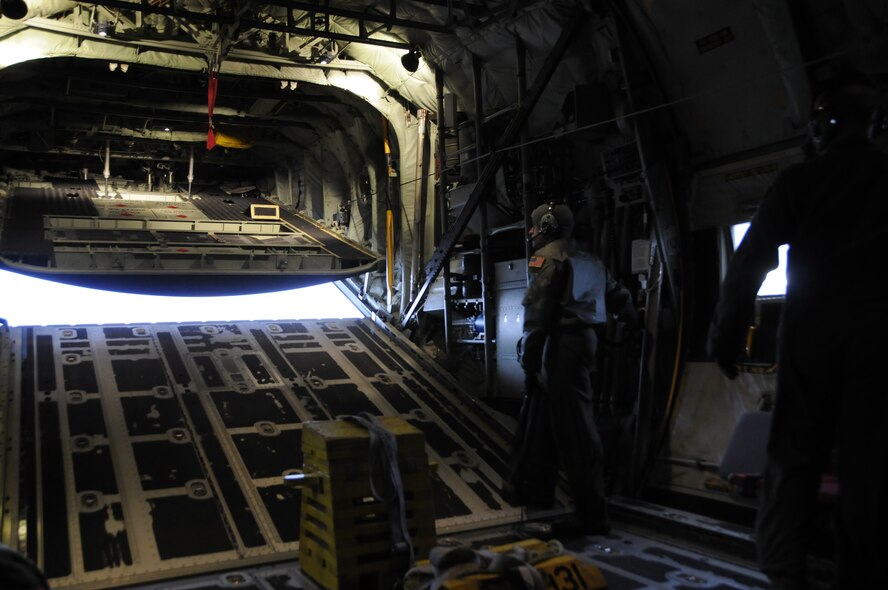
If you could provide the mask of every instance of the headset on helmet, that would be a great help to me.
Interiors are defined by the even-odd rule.
[[[555,202],[548,202],[548,209],[541,217],[538,226],[542,234],[550,236],[557,234],[560,229],[560,225],[554,212]]]
[[[878,105],[873,108],[867,133],[868,137],[871,141],[883,136],[888,130],[888,117],[886,114],[885,109],[880,105]]]
[[[877,91],[872,85],[864,82],[854,81],[848,83],[840,83],[822,93],[817,99],[808,124],[809,133],[817,148],[822,149],[831,142],[848,123],[847,119],[857,119],[859,125],[863,117],[867,119],[866,136],[871,141],[876,139],[888,130],[888,119],[881,105],[862,98],[862,93],[855,98],[850,87]]]
[[[808,123],[809,132],[813,141],[818,148],[826,145],[838,134],[840,118],[826,106],[821,105],[815,108]]]

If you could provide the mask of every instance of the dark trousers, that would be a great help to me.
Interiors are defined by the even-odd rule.
[[[518,503],[546,507],[552,505],[559,465],[567,477],[581,523],[595,527],[606,521],[606,501],[603,482],[603,452],[601,440],[594,421],[591,378],[595,365],[596,336],[592,329],[576,329],[557,333],[549,337],[544,352],[543,368],[540,375],[528,375],[526,395],[519,425],[512,482]]]
[[[883,375],[886,364],[886,320],[873,319],[885,313],[881,310],[867,317],[868,323],[861,325],[859,316],[840,321],[825,315],[785,312],[780,328],[776,403],[769,442],[764,491],[757,524],[759,562],[763,571],[773,579],[804,580],[806,555],[818,509],[820,480],[833,449],[837,450],[839,489],[836,531],[838,589],[888,588],[888,571],[883,562],[888,554],[888,386]]]

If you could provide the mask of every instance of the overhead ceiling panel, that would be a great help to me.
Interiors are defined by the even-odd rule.
[[[802,62],[788,14],[781,3],[765,3],[773,6],[770,10],[758,10],[755,2],[717,1],[702,3],[672,3],[656,2],[632,3],[638,16],[639,34],[644,36],[656,78],[661,82],[689,145],[691,159],[699,163],[778,143],[804,134],[804,113],[798,112],[798,104],[807,109],[808,98]]]

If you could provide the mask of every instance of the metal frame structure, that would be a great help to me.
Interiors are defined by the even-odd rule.
[[[400,321],[402,328],[406,328],[411,322],[424,301],[432,284],[446,264],[458,239],[465,229],[503,161],[506,149],[517,139],[532,110],[577,32],[585,21],[588,13],[582,9],[578,9],[562,31],[523,102],[519,106],[505,131],[493,147],[492,151],[459,216],[442,236],[424,271],[425,280]]]

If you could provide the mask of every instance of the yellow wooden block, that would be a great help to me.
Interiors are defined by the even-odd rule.
[[[392,553],[388,505],[372,497],[369,462],[370,437],[365,427],[343,420],[306,422],[303,426],[303,471],[312,484],[303,487],[300,539],[300,564],[303,572],[326,590],[350,590],[354,588],[388,590],[403,572],[402,561]],[[406,523],[417,557],[426,556],[435,542],[435,528],[430,471],[423,432],[399,417],[384,417],[377,419],[384,428],[395,435],[407,518]]]

